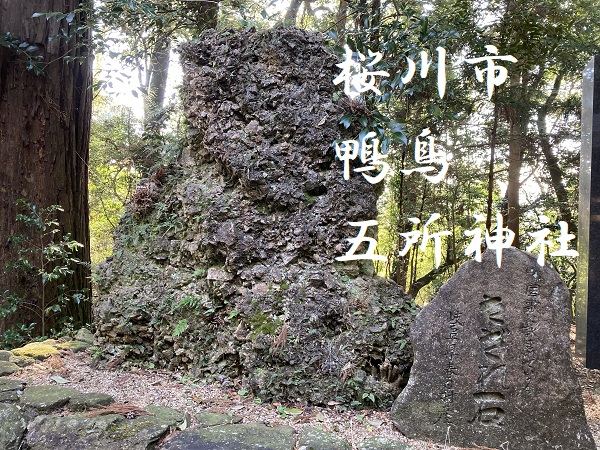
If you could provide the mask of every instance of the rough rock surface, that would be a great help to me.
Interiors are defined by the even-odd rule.
[[[293,450],[295,446],[294,432],[292,428],[285,426],[270,427],[257,423],[250,423],[243,425],[237,425],[233,424],[185,431],[179,434],[165,444],[163,448],[167,450]]]
[[[92,449],[113,450],[145,450],[156,447],[160,440],[170,431],[170,424],[149,416],[142,416],[131,419],[115,414],[93,417],[89,417],[79,414],[74,414],[65,417],[51,416],[39,416],[29,424],[26,441],[32,450],[65,449]]]
[[[348,442],[334,434],[326,432],[317,428],[307,427],[299,434],[298,443],[298,450],[351,450],[351,447]]]
[[[0,448],[4,450],[20,449],[27,424],[25,414],[16,405],[0,403]]]
[[[70,397],[69,402],[69,409],[72,411],[83,411],[101,406],[105,406],[109,405],[115,401],[112,396],[102,393],[79,393]]]
[[[312,428],[297,434],[288,426],[269,427],[258,423],[241,423],[242,417],[206,412],[198,413],[193,421],[191,415],[167,407],[150,405],[143,408],[124,404],[112,404],[112,397],[103,394],[83,393],[53,385],[25,388],[23,381],[0,377],[0,394],[12,393],[17,398],[0,397],[0,450],[48,450],[52,449],[83,450],[152,450],[156,449],[207,450],[292,450],[296,448],[307,450],[350,449],[350,444],[337,436]],[[358,447],[370,450],[411,450],[396,441],[380,438],[363,440]],[[49,402],[38,398],[34,403],[42,406],[37,409],[31,409],[32,399],[42,396],[45,400],[50,397],[62,400]],[[82,414],[73,412],[84,408],[95,409]]]
[[[347,222],[376,218],[377,191],[358,174],[347,181],[342,178],[343,164],[335,159],[334,140],[349,135],[338,123],[345,110],[334,101],[337,58],[327,51],[320,36],[291,27],[265,31],[210,31],[198,43],[183,48],[185,105],[190,128],[189,144],[177,165],[164,168],[142,183],[117,232],[114,256],[101,266],[100,296],[94,311],[98,326],[97,343],[109,358],[136,359],[172,369],[192,369],[195,375],[240,379],[260,398],[298,399],[320,404],[338,398],[361,401],[363,393],[373,393],[379,404],[390,405],[406,381],[411,361],[411,348],[407,332],[417,310],[395,283],[373,276],[373,263],[337,262],[333,258],[344,255],[358,230]]]
[[[408,385],[393,405],[392,415],[395,425],[408,437],[434,440],[438,442],[471,447],[513,448],[521,450],[560,449],[596,449],[585,417],[580,387],[571,363],[569,340],[570,319],[568,290],[556,272],[551,268],[539,266],[531,255],[512,248],[503,250],[501,268],[497,267],[495,251],[486,252],[481,263],[471,261],[463,265],[428,306],[423,309],[417,318],[411,332],[415,348],[415,361]]]
[[[23,390],[26,383],[21,380],[10,379],[2,377],[0,380],[0,402],[15,402],[19,401],[19,395],[23,393]]]
[[[14,362],[4,361],[0,361],[0,376],[3,376],[10,375],[18,370],[19,370],[19,366],[13,363]]]
[[[205,428],[219,425],[236,424],[242,422],[242,417],[237,416],[233,415],[225,415],[217,413],[205,412],[200,413],[196,414],[195,418],[200,428]]]
[[[70,388],[55,386],[34,386],[26,389],[25,390],[20,399],[21,404],[28,408],[36,410],[38,412],[47,412],[61,407],[67,404],[70,398],[80,393],[77,391]]]
[[[357,449],[360,450],[412,450],[412,447],[405,443],[392,439],[381,437],[375,437],[371,438],[368,438],[359,443]]]

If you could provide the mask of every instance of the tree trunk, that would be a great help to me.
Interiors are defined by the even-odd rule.
[[[512,245],[518,249],[520,246],[520,236],[519,232],[520,214],[519,192],[520,190],[520,179],[522,160],[522,151],[524,144],[528,118],[525,114],[521,114],[517,112],[515,118],[511,121],[509,143],[509,157],[507,195],[508,205],[506,227],[514,232],[515,236]]]
[[[304,0],[292,0],[289,7],[286,12],[284,19],[284,26],[293,26],[296,24],[299,11],[300,7]]]
[[[144,138],[150,142],[156,137],[160,135],[162,121],[163,111],[169,68],[171,45],[170,37],[168,35],[155,43],[152,53],[149,57],[150,61],[148,66],[147,85],[145,89],[144,106]],[[136,159],[143,169],[148,169],[156,164],[157,160],[156,153],[147,152],[143,148],[136,157]]]
[[[339,4],[338,9],[336,16],[336,33],[340,42],[343,41],[344,30],[346,25],[347,18],[348,12],[348,0],[339,0]]]
[[[80,0],[39,0],[35,2],[16,2],[12,0],[0,0],[0,37],[9,33],[18,41],[37,46],[38,50],[34,54],[43,56],[43,62],[47,64],[41,76],[27,69],[24,58],[12,48],[0,45],[0,155],[2,162],[0,168],[0,292],[7,290],[25,292],[28,300],[40,304],[42,289],[41,281],[22,276],[15,272],[5,273],[3,269],[15,258],[15,251],[9,243],[9,236],[24,231],[15,220],[17,208],[14,202],[22,197],[42,208],[59,203],[65,210],[58,216],[62,231],[85,246],[76,253],[78,258],[89,262],[89,239],[87,170],[91,109],[91,68],[84,36],[73,38],[68,42],[64,39],[48,39],[69,26],[66,20],[58,21],[44,17],[32,18],[33,13],[57,11],[68,13],[78,8]],[[35,322],[39,333],[40,321],[26,309],[21,308],[0,322],[0,331],[6,330],[17,324]],[[83,266],[77,266],[69,286],[69,290],[78,291],[89,288],[89,271]],[[74,314],[77,325],[91,321],[91,303],[87,302],[82,306],[73,306],[66,314]],[[81,12],[71,21],[71,29],[85,23],[85,15]],[[62,61],[64,55],[85,58],[69,63]]]
[[[490,138],[490,153],[488,177],[487,197],[486,208],[486,231],[491,232],[492,228],[491,224],[492,220],[493,198],[494,182],[495,160],[495,152],[498,122],[498,105],[494,105],[494,115],[492,128]]]

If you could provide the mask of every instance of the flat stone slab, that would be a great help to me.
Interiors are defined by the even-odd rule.
[[[188,414],[185,414],[171,408],[162,406],[156,406],[150,405],[144,408],[151,416],[154,420],[159,421],[173,427],[177,426],[181,424],[186,421],[190,422],[190,418]]]
[[[112,429],[125,420],[122,416],[114,414],[88,418],[80,414],[75,414],[63,417],[49,416],[38,416],[29,424],[26,439],[27,443],[32,450],[63,449],[84,449],[121,450],[116,446],[111,444],[106,437]]]
[[[231,415],[215,413],[207,412],[202,412],[195,415],[196,421],[199,427],[204,428],[221,425],[236,424],[242,422],[242,417]]]
[[[59,408],[67,404],[71,398],[77,395],[80,395],[80,392],[70,388],[55,386],[34,386],[26,388],[20,399],[21,404],[41,412],[48,412]]]
[[[15,405],[9,404],[0,404],[0,448],[3,450],[20,450],[24,434],[27,427],[27,424],[25,416],[21,410]]]
[[[473,260],[464,264],[417,317],[411,332],[416,357],[409,382],[394,404],[391,413],[395,425],[405,436],[465,447],[481,446],[524,450],[557,449],[578,449],[595,450],[596,446],[585,418],[579,383],[571,364],[569,335],[570,325],[570,309],[569,292],[556,271],[546,266],[539,266],[534,257],[511,247],[503,250],[501,268],[497,267],[496,252],[487,250],[480,263]]]
[[[69,409],[72,411],[82,411],[101,406],[107,406],[113,403],[114,401],[113,397],[107,394],[101,393],[78,393],[78,394],[71,396],[68,402],[69,404]]]
[[[348,442],[334,434],[312,427],[307,427],[300,432],[298,440],[298,450],[351,450],[351,446]]]
[[[24,387],[26,383],[21,380],[12,379],[8,378],[0,378],[0,402],[15,402],[19,401],[19,395],[22,394]]]
[[[371,438],[367,438],[365,439],[357,445],[357,450],[412,450],[412,447],[405,443],[393,439],[382,437],[375,437]]]
[[[80,414],[74,414],[62,417],[52,416],[38,416],[29,425],[26,440],[32,450],[66,449],[97,450],[145,450],[157,448],[159,442],[167,435],[170,430],[171,419],[167,420],[148,415],[139,416],[132,419],[126,419],[121,415],[113,414],[90,417]]]
[[[13,374],[15,372],[20,369],[20,367],[12,362],[6,361],[0,361],[0,376],[5,376]]]
[[[163,446],[163,450],[293,450],[295,446],[294,430],[286,426],[270,427],[256,423],[217,426],[201,429],[186,430],[172,438]]]

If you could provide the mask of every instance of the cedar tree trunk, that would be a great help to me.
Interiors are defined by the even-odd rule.
[[[15,221],[17,210],[15,200],[23,198],[41,207],[59,204],[65,209],[59,216],[62,233],[71,233],[71,238],[85,245],[75,254],[80,260],[89,261],[89,238],[87,172],[91,110],[91,63],[85,43],[86,35],[68,40],[51,37],[59,34],[61,29],[75,28],[84,24],[86,19],[83,13],[61,20],[43,17],[31,18],[34,13],[57,12],[70,13],[78,7],[80,0],[44,0],[28,1],[0,0],[0,37],[10,33],[15,40],[38,48],[31,54],[41,55],[45,64],[44,72],[39,75],[28,69],[26,58],[5,42],[0,47],[0,184],[0,292],[7,290],[24,292],[29,302],[41,302],[41,281],[12,272],[5,273],[3,268],[15,258],[15,252],[9,241],[10,236],[24,231]],[[16,312],[0,321],[0,332],[20,323],[35,323],[39,334],[40,320],[25,308],[19,308]],[[69,279],[69,290],[80,291],[90,287],[88,268],[77,265],[75,275]],[[91,303],[87,302],[82,305],[70,305],[68,310],[60,313],[74,316],[77,325],[91,321]],[[84,58],[68,63],[63,60],[64,56]]]

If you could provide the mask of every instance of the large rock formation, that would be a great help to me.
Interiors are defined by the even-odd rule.
[[[191,369],[198,376],[213,374],[221,379],[238,377],[261,398],[298,399],[320,403],[340,397],[347,401],[374,398],[381,404],[391,403],[406,380],[411,361],[411,348],[407,334],[416,309],[394,282],[374,276],[372,263],[335,262],[349,249],[348,238],[357,236],[357,229],[348,226],[348,221],[375,219],[377,192],[359,174],[344,182],[341,162],[335,160],[334,140],[343,137],[339,121],[345,109],[334,101],[337,58],[327,51],[320,36],[289,27],[268,31],[213,31],[204,35],[200,42],[183,48],[186,115],[190,125],[189,144],[177,166],[162,168],[140,186],[118,230],[114,255],[100,269],[100,297],[95,306],[95,317],[98,324],[97,341],[109,357],[146,360],[159,367]]]

